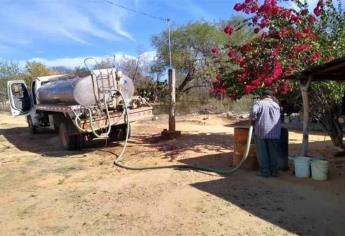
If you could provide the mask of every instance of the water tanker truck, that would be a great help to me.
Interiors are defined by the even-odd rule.
[[[142,98],[134,95],[134,86],[132,80],[114,68],[91,70],[89,75],[81,77],[73,75],[57,75],[38,77],[33,80],[31,84],[30,91],[26,86],[25,82],[21,80],[9,81],[7,85],[11,112],[12,116],[26,115],[28,126],[33,134],[37,133],[40,129],[45,128],[53,129],[58,132],[61,144],[64,149],[71,150],[80,149],[85,141],[91,140],[94,138],[106,138],[112,141],[120,141],[126,139],[127,129],[130,133],[130,123],[138,120],[152,118],[152,107]]]

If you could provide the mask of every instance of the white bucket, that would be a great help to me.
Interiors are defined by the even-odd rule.
[[[311,163],[311,170],[312,178],[316,180],[327,180],[328,176],[328,161],[324,160],[312,160]]]
[[[305,178],[310,176],[310,158],[301,156],[299,157],[294,158],[295,175],[296,177]]]

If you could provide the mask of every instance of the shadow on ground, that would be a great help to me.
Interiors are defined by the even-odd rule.
[[[42,130],[36,134],[31,134],[28,128],[24,127],[16,127],[18,128],[0,129],[0,134],[4,136],[7,141],[9,142],[21,151],[26,151],[36,153],[44,156],[51,157],[61,157],[74,155],[81,154],[93,151],[97,148],[108,147],[115,147],[119,146],[119,142],[107,142],[101,139],[86,142],[81,150],[71,151],[64,150],[61,146],[58,134],[53,131],[49,130]]]
[[[247,211],[248,213],[280,227],[290,232],[300,235],[344,235],[345,227],[343,219],[345,210],[345,206],[341,203],[337,204],[328,204],[328,201],[337,201],[336,196],[328,196],[323,199],[322,195],[328,195],[321,190],[317,192],[313,189],[307,186],[303,186],[290,183],[288,180],[279,178],[261,179],[248,172],[244,171],[246,175],[236,174],[229,177],[212,181],[196,183],[191,185],[200,190],[212,194],[229,202]],[[228,219],[231,220],[231,215]]]
[[[226,133],[195,133],[197,134],[189,133],[183,133],[182,135],[174,139],[169,140],[165,140],[158,134],[153,136],[147,137],[142,137],[142,142],[148,144],[159,151],[164,153],[164,158],[168,158],[172,161],[176,160],[177,155],[183,152],[190,151],[197,153],[204,153],[210,151],[220,152],[224,152],[227,150],[232,149],[234,141],[233,139],[233,135]]]

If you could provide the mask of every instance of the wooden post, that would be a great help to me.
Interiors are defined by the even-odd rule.
[[[175,114],[176,98],[175,83],[176,85],[175,70],[171,68],[168,70],[169,82],[169,93],[170,97],[169,112],[169,132],[173,133],[174,132],[176,131]]]
[[[308,136],[309,126],[309,102],[308,91],[312,78],[312,76],[309,76],[307,80],[302,81],[301,79],[300,84],[300,88],[302,96],[303,104],[303,136],[302,143],[300,151],[300,156],[306,156],[308,152],[308,140],[309,134]]]

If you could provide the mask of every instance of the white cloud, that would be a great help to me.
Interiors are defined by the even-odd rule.
[[[95,59],[97,61],[106,60],[104,59],[113,60],[113,55],[105,55],[103,56],[96,56],[74,57],[69,57],[50,59],[42,58],[38,57],[32,58],[28,60],[27,61],[35,61],[40,62],[44,64],[49,67],[62,66],[69,68],[82,67],[84,67],[84,62],[85,58],[91,57]],[[156,56],[156,52],[154,51],[148,51],[139,55],[140,59],[145,61],[146,62],[150,62],[154,60]],[[115,56],[116,60],[115,64],[116,64],[124,60],[135,59],[138,57],[123,53],[116,53]],[[25,63],[27,62],[23,60],[19,61],[20,65],[25,65]]]
[[[148,61],[152,61],[156,60],[157,56],[157,52],[155,51],[148,51],[146,52],[145,52],[139,55],[139,57],[143,60]]]
[[[114,28],[118,34],[133,41],[135,41],[131,34],[122,29],[122,27],[120,21],[116,21],[114,27]]]
[[[84,44],[91,44],[86,41],[80,38],[79,38],[66,30],[67,29],[62,28],[58,28],[60,29],[56,29],[60,32],[67,37],[77,42]]]
[[[127,39],[134,40],[132,35],[122,27],[122,22],[127,19],[127,14],[123,9],[115,8],[103,1],[83,1],[82,5],[80,1],[72,0],[47,1],[36,0],[28,1],[12,1],[0,8],[0,21],[2,22],[0,30],[0,42],[16,45],[39,40],[53,41],[60,40],[71,40],[77,43],[84,44],[89,44],[93,37],[108,40],[116,40]]]

